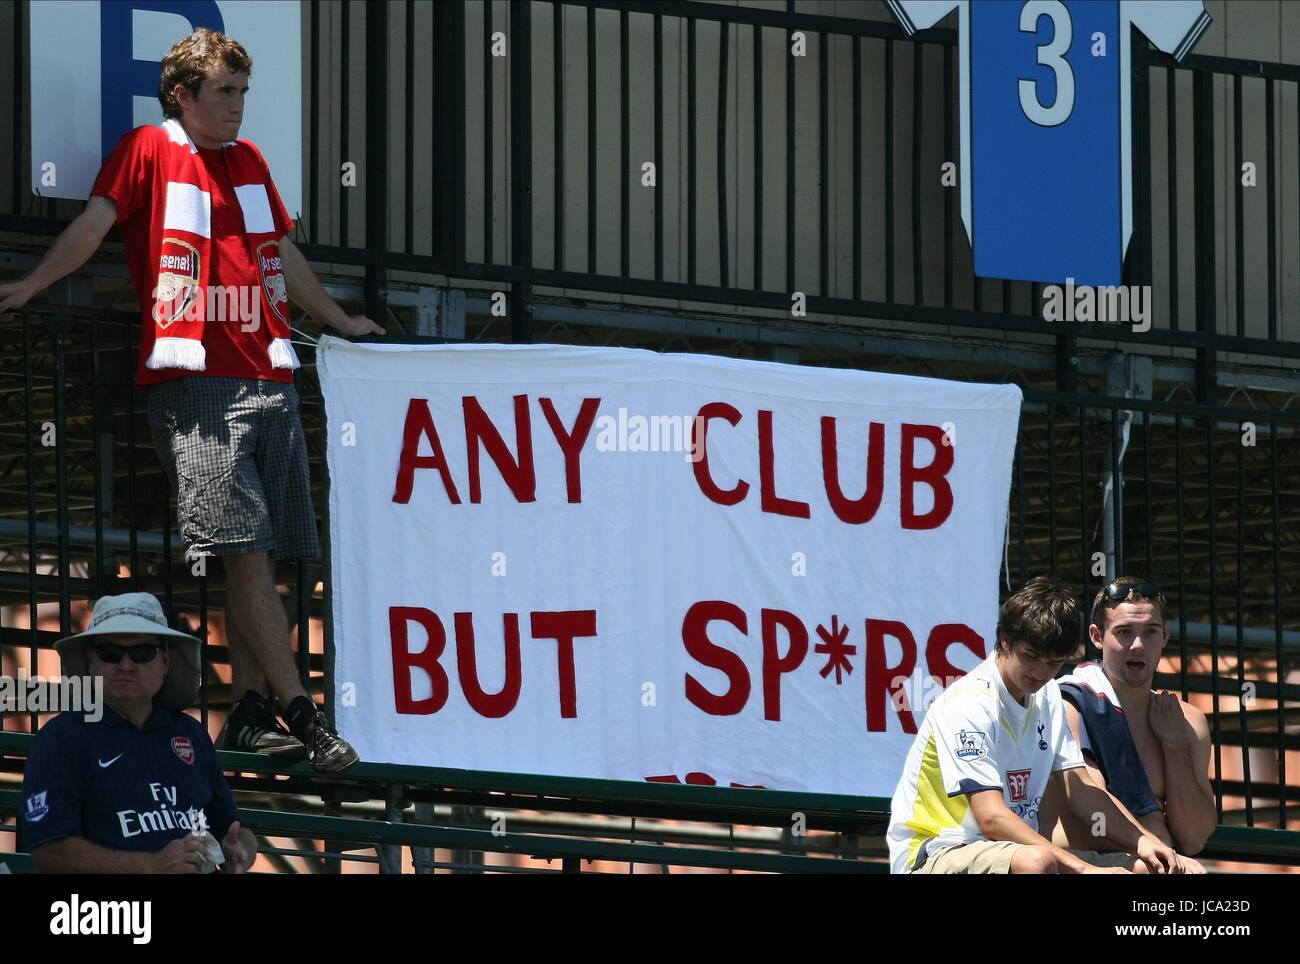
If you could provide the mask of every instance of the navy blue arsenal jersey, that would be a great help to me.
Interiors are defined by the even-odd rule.
[[[153,853],[190,832],[196,824],[204,825],[220,841],[239,814],[207,734],[196,720],[156,704],[142,731],[106,707],[99,722],[87,722],[81,713],[64,713],[49,721],[36,736],[24,773],[21,818],[22,844],[29,850],[65,837],[81,837],[111,849]]]
[[[1132,225],[1130,72],[1130,25],[1135,26],[1157,47],[1181,61],[1211,22],[1201,0],[886,0],[891,11],[909,35],[936,23],[954,9],[959,10],[961,160],[961,215],[973,248],[975,274],[981,277],[1118,286]]]

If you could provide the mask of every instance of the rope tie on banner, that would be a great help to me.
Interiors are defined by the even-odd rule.
[[[319,338],[314,338],[308,333],[299,328],[290,325],[292,334],[301,336],[301,340],[294,339],[294,344],[316,347]]]

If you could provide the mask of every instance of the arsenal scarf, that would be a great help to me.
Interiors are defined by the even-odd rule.
[[[290,340],[288,297],[277,244],[278,234],[271,209],[267,182],[269,175],[252,148],[237,142],[225,142],[223,150],[241,212],[249,255],[257,268],[260,284],[256,294],[210,286],[211,194],[207,173],[196,148],[180,123],[170,118],[161,124],[171,142],[166,153],[166,196],[162,205],[155,205],[150,232],[150,244],[158,274],[153,294],[154,347],[145,365],[150,369],[176,368],[201,371],[207,367],[202,335],[207,324],[237,324],[241,331],[265,345],[273,369],[296,369],[300,364]]]

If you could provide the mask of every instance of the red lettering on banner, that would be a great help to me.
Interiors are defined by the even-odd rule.
[[[389,609],[395,703],[399,714],[435,714],[445,706],[448,697],[449,679],[440,662],[446,643],[445,629],[437,614],[425,608],[396,606]],[[518,613],[503,613],[506,673],[502,688],[497,694],[485,694],[478,680],[472,612],[454,613],[458,678],[467,703],[482,716],[496,718],[508,715],[517,705],[522,685],[522,672]],[[530,616],[532,635],[535,640],[554,639],[557,644],[558,683],[561,717],[570,718],[577,716],[576,671],[574,653],[574,639],[597,636],[595,610],[531,612]],[[412,699],[411,668],[423,669],[432,680],[433,694],[421,700]],[[408,622],[417,622],[425,628],[429,642],[421,652],[409,652]]]
[[[403,432],[403,440],[393,502],[409,503],[413,486],[415,469],[435,469],[439,471],[451,504],[459,504],[461,500],[450,472],[426,398],[412,398],[409,402]],[[420,438],[428,438],[432,452],[429,456],[419,455]]]
[[[688,785],[716,786],[716,780],[709,774],[698,771],[693,771],[686,774],[686,778],[684,782]],[[683,781],[680,777],[674,774],[649,776],[643,778],[647,782],[655,782],[681,785]],[[749,785],[732,782],[728,785],[733,788],[766,789],[764,785]]]
[[[518,460],[514,458],[495,425],[474,396],[464,396],[462,400],[466,438],[471,503],[482,503],[481,492],[479,446],[481,442],[517,501],[524,504],[535,501],[536,480],[532,451],[531,425],[527,395],[518,395],[513,397]]]
[[[765,512],[799,518],[810,518],[810,508],[808,503],[779,497],[775,490],[775,455],[772,438],[772,411],[759,409],[758,414],[758,447],[759,451],[761,508]]]
[[[824,416],[821,420],[821,440],[824,484],[830,506],[839,520],[851,524],[864,524],[874,517],[882,502],[884,483],[884,424],[872,421],[869,425],[869,435],[865,491],[859,499],[849,500],[844,495],[839,482],[836,418]]]
[[[864,684],[865,721],[868,732],[885,732],[888,728],[887,706],[895,711],[904,732],[917,733],[911,690],[918,657],[915,633],[902,621],[868,618],[864,625],[866,638]],[[721,696],[710,691],[688,673],[684,679],[687,699],[701,710],[712,715],[737,715],[745,709],[752,688],[747,664],[738,653],[709,639],[709,622],[724,621],[736,627],[744,638],[748,632],[748,616],[741,607],[721,599],[695,602],[683,616],[682,637],[686,652],[700,664],[723,672],[728,677],[729,687]],[[764,720],[781,722],[782,678],[799,670],[806,660],[812,622],[806,622],[786,610],[762,609],[760,613]],[[983,659],[986,643],[971,627],[957,622],[933,626],[928,635],[925,654],[929,679],[941,688],[966,673],[952,666],[946,655],[948,647],[958,643]],[[853,670],[850,658],[857,650],[844,644],[848,628],[835,636],[837,647],[821,650],[832,654],[832,660],[816,676],[838,686],[845,677],[837,669],[833,677],[829,671],[838,659],[850,674]],[[896,664],[890,665],[885,644],[890,637],[898,641],[902,653]],[[784,629],[791,644],[783,657],[778,650],[778,628]],[[830,620],[832,627],[839,625],[837,614]]]
[[[435,714],[445,705],[448,695],[448,678],[438,661],[445,647],[446,637],[442,622],[435,613],[425,608],[396,606],[389,609],[390,634],[396,712],[403,714]],[[432,695],[418,701],[412,697],[411,668],[423,669],[429,676],[432,684]],[[415,652],[409,651],[408,622],[418,622],[426,630],[428,641],[423,651]]]
[[[701,664],[724,672],[729,678],[728,690],[722,695],[713,694],[689,673],[685,678],[685,694],[692,704],[712,715],[724,716],[738,714],[747,702],[751,688],[750,676],[742,658],[730,650],[715,644],[708,638],[708,624],[713,621],[726,621],[737,627],[743,635],[747,632],[747,616],[741,608],[725,601],[708,600],[698,602],[691,606],[683,619],[682,636],[686,651]]]
[[[470,707],[482,716],[489,718],[500,718],[511,712],[517,704],[521,687],[521,667],[519,618],[517,613],[505,613],[503,617],[505,652],[505,677],[501,690],[495,694],[486,694],[479,683],[477,672],[473,615],[469,612],[456,612],[454,618],[458,675],[462,690]]]
[[[936,529],[945,523],[953,511],[954,495],[948,476],[954,464],[954,445],[940,426],[904,423],[900,427],[900,523],[903,529]],[[474,395],[462,397],[470,503],[482,503],[481,445],[518,503],[535,502],[537,486],[528,395],[514,395],[515,453]],[[848,499],[841,486],[836,418],[827,416],[820,419],[822,474],[828,504],[840,522],[857,525],[869,522],[877,515],[884,496],[885,425],[869,422],[865,488],[860,498]],[[410,399],[403,430],[402,446],[393,502],[409,503],[416,469],[437,469],[451,504],[461,503],[426,399]],[[751,484],[741,477],[727,490],[713,477],[707,441],[710,421],[723,420],[735,428],[744,416],[729,403],[717,401],[701,406],[691,428],[692,468],[701,493],[718,505],[733,506],[747,499]],[[567,501],[576,504],[582,501],[581,458],[602,401],[598,398],[584,398],[570,430],[564,425],[550,397],[537,400],[564,458]],[[777,447],[772,410],[758,409],[757,432],[761,512],[806,520],[812,516],[810,502],[780,496],[776,490]],[[933,506],[923,514],[915,511],[917,485],[928,485],[933,495]],[[928,440],[936,452],[928,465],[915,465],[916,440]],[[420,455],[421,439],[427,439],[432,454]]]
[[[581,503],[581,474],[580,455],[594,423],[600,403],[600,398],[585,398],[579,410],[572,432],[566,430],[550,398],[544,397],[538,399],[545,417],[563,453],[565,464],[568,503]]]
[[[902,428],[902,442],[900,462],[901,506],[901,526],[907,529],[931,529],[939,527],[950,516],[953,506],[953,493],[946,476],[953,465],[955,443],[950,439],[945,440],[945,432],[938,426],[903,423]],[[916,515],[914,507],[914,486],[919,483],[929,485],[934,495],[932,508],[923,515]],[[914,464],[915,444],[917,438],[927,439],[933,446],[935,453],[933,461],[927,466],[919,467]]]
[[[576,611],[536,612],[531,613],[531,630],[534,639],[555,639],[557,643],[557,656],[561,718],[577,717],[576,677],[573,646],[575,638],[597,636],[595,609]]]
[[[900,525],[906,529],[936,529],[946,522],[953,510],[954,494],[947,476],[954,464],[954,445],[941,426],[905,423],[900,426]],[[885,424],[869,422],[865,488],[861,498],[848,499],[840,486],[836,419],[828,416],[820,420],[822,472],[827,502],[840,522],[861,525],[874,519],[884,499]],[[731,506],[742,502],[748,495],[749,483],[741,478],[732,489],[722,489],[711,473],[707,442],[708,422],[720,418],[734,427],[744,418],[740,412],[729,403],[714,401],[700,407],[693,430],[694,472],[701,492],[718,505]],[[776,443],[774,438],[772,410],[759,409],[757,435],[761,508],[764,513],[807,519],[812,518],[809,502],[782,497],[776,491]],[[921,514],[915,510],[915,486],[928,485],[933,493],[933,506]],[[929,465],[915,465],[916,440],[925,439],[934,446],[935,454]]]
[[[761,614],[761,627],[763,647],[763,680],[764,716],[766,720],[777,721],[781,720],[781,676],[792,671],[801,665],[808,651],[808,633],[802,622],[791,613],[782,610],[762,609]],[[777,644],[777,627],[784,628],[791,643],[785,657],[778,657]]]
[[[698,453],[700,457],[692,463],[697,483],[705,496],[719,505],[734,505],[742,501],[748,493],[749,483],[740,479],[733,488],[728,490],[721,489],[713,480],[709,468],[707,444],[708,422],[716,418],[723,419],[733,426],[737,425],[742,417],[738,410],[725,402],[714,402],[703,405],[693,423],[693,452]]]
[[[982,660],[986,657],[985,644],[981,636],[967,625],[958,623],[937,624],[932,630],[926,643],[926,659],[927,669],[930,675],[950,682],[965,675],[965,671],[956,668],[947,659],[947,650],[950,645],[960,643]]]
[[[905,687],[906,678],[910,677],[915,669],[917,653],[915,640],[911,631],[903,622],[889,620],[867,619],[866,624],[867,648],[866,696],[867,726],[868,731],[885,731],[885,706],[893,705],[906,733],[917,733],[917,727],[913,718]],[[902,657],[895,666],[888,665],[885,650],[885,636],[896,638],[902,644]],[[896,696],[901,689],[901,700]]]

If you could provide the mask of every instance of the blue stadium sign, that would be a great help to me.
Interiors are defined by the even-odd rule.
[[[1135,26],[1158,48],[1181,61],[1211,22],[1201,0],[886,0],[891,11],[909,36],[938,22],[955,8],[959,14],[961,216],[973,249],[976,276],[1031,281],[1118,285],[1132,229],[1130,26]]]

